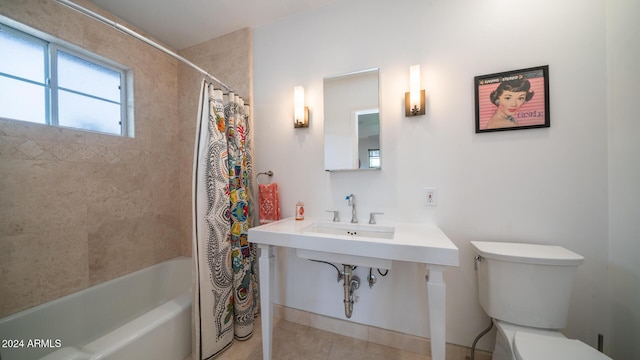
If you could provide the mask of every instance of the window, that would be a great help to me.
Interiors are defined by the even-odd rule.
[[[68,127],[120,135],[133,135],[127,130],[126,91],[127,71],[123,68],[100,59],[95,55],[85,52],[73,51],[62,44],[40,38],[0,24],[0,71],[0,118],[25,121],[56,126]]]
[[[369,168],[380,168],[380,150],[378,149],[370,149],[368,150],[369,158]]]

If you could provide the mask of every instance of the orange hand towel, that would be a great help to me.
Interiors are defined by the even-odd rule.
[[[258,204],[259,206],[259,223],[264,224],[279,220],[281,215],[280,211],[278,191],[277,183],[271,183],[269,184],[259,184]]]

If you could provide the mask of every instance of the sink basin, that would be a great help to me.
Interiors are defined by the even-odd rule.
[[[395,227],[372,225],[331,222],[317,221],[301,228],[302,235],[311,236],[318,238],[342,238],[346,237],[366,241],[367,238],[372,239],[394,239]],[[339,253],[329,252],[323,252],[305,249],[296,249],[296,253],[298,257],[306,259],[322,261],[383,269],[390,269],[392,264],[392,260],[380,258],[373,258],[356,255],[347,255]]]
[[[395,228],[393,227],[373,225],[327,222],[315,222],[301,229],[303,233],[317,233],[331,235],[337,235],[357,237],[363,237],[383,239],[394,239]]]

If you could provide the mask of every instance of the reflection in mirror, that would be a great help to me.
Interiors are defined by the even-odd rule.
[[[379,154],[380,150],[380,140],[379,142],[380,128],[379,113],[378,109],[370,109],[372,110],[356,111],[357,123],[359,168],[362,169],[369,168],[373,169],[380,168],[380,158]]]
[[[332,171],[341,170],[380,169],[380,123],[378,103],[378,69],[377,68],[324,78],[324,136],[325,170]]]

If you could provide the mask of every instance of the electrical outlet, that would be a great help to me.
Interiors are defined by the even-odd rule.
[[[437,189],[433,187],[428,187],[424,189],[425,191],[424,199],[426,207],[427,206],[436,206],[437,204]]]

